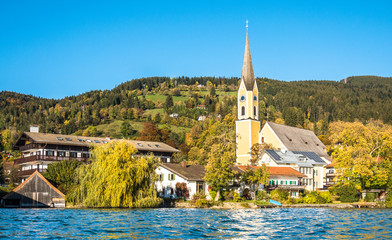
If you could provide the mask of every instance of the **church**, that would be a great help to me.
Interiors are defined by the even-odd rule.
[[[250,47],[249,42],[248,25],[247,27],[245,48],[241,78],[238,90],[237,103],[238,108],[236,124],[236,166],[243,166],[253,165],[258,166],[265,164],[272,167],[290,167],[302,174],[305,177],[301,180],[305,183],[307,190],[314,190],[317,188],[323,188],[325,180],[325,166],[331,163],[331,158],[327,154],[325,146],[314,133],[313,131],[279,124],[267,121],[262,128],[259,118],[259,93],[253,69]],[[252,164],[251,159],[251,149],[254,144],[261,144],[266,143],[273,145],[274,150],[264,151],[256,162]]]

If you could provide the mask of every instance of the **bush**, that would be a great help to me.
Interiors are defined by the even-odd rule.
[[[355,202],[359,200],[360,194],[358,190],[355,186],[355,185],[351,183],[346,183],[348,184],[343,184],[334,186],[332,190],[332,192],[338,196],[338,200],[342,202]]]
[[[367,202],[374,202],[376,198],[376,194],[374,193],[366,193],[365,199],[363,199]]]
[[[388,189],[387,192],[385,200],[385,206],[388,208],[392,208],[392,189]]]
[[[268,197],[266,191],[258,191],[256,196],[256,200],[259,200],[263,201],[268,199]]]
[[[194,194],[192,198],[192,200],[196,201],[199,200],[206,200],[206,195],[204,193],[200,192],[199,192],[195,194]]]
[[[213,201],[215,199],[217,192],[212,190],[210,190],[209,193]]]
[[[241,198],[240,194],[234,191],[226,191],[222,193],[223,199],[226,201],[233,201],[237,202],[241,201],[242,198]]]
[[[146,197],[146,198],[141,199],[135,202],[134,207],[139,208],[154,208],[159,206],[163,204],[163,199],[159,198]]]
[[[323,191],[325,192],[321,192],[319,193],[321,197],[325,200],[325,203],[332,203],[332,196],[330,192],[328,191]]]
[[[270,192],[270,198],[273,200],[280,201],[278,202],[283,202],[287,200],[288,200],[289,196],[289,192],[287,190],[279,189],[275,189]]]
[[[199,199],[195,202],[195,206],[198,208],[204,208],[209,207],[213,204],[211,202],[205,199]]]
[[[322,204],[326,203],[326,200],[322,197],[321,197],[319,193],[315,191],[313,191],[309,193],[303,198],[303,202],[309,204]]]

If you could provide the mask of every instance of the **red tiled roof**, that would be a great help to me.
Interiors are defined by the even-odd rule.
[[[284,176],[301,177],[305,177],[307,176],[290,167],[268,167],[270,175],[275,176]],[[262,166],[235,166],[239,169],[243,171],[247,171],[249,168],[256,169],[260,168]]]
[[[334,163],[330,163],[329,165],[325,166],[325,168],[329,168],[334,167]]]

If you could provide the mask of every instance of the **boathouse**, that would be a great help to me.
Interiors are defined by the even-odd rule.
[[[3,197],[2,202],[2,206],[5,207],[56,207],[65,208],[65,195],[55,187],[36,170],[34,173],[10,193]]]

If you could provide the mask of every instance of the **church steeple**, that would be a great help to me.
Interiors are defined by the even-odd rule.
[[[247,90],[250,91],[253,89],[254,84],[255,80],[252,62],[250,48],[249,44],[248,29],[248,21],[246,24],[247,31],[246,29],[246,40],[244,56],[242,71],[242,75],[241,77],[243,80],[245,84]]]

